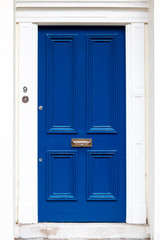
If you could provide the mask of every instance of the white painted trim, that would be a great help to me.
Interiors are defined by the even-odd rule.
[[[107,8],[99,3],[99,4],[95,3],[95,7],[91,8],[90,6],[82,7],[73,7],[72,2],[71,4],[67,3],[68,4],[67,8],[63,3],[63,7],[47,8],[17,8],[16,17],[16,22],[37,23],[40,25],[43,24],[63,24],[71,23],[70,24],[84,23],[82,24],[121,24],[119,25],[137,22],[138,23],[148,23],[148,9],[122,8]]]
[[[119,238],[126,239],[124,238],[131,239],[142,239],[149,238],[148,227],[148,225],[134,225],[122,223],[37,223],[39,224],[16,225],[16,231],[15,237],[24,239],[38,238],[38,239],[42,238],[55,240],[59,239],[78,240],[97,239],[101,240],[108,239],[121,239]]]
[[[144,24],[139,24],[133,23],[126,26],[126,80],[126,91],[127,95],[126,99],[127,113],[127,223],[146,223],[146,214],[145,191],[145,79],[144,72],[145,74],[144,57]]]
[[[72,0],[46,0],[48,1],[40,0],[17,0],[16,3],[16,7],[19,8],[42,8],[61,7],[85,7],[102,7],[121,8],[148,8],[149,6],[149,4],[148,0],[134,0],[130,1],[126,0],[99,0],[101,1],[93,0],[76,0],[78,1]]]
[[[33,24],[19,24],[19,222],[26,223],[33,223],[37,222],[37,25]],[[29,103],[22,103],[22,97],[25,95],[29,96]],[[28,92],[24,94],[23,89],[24,86],[27,86]]]

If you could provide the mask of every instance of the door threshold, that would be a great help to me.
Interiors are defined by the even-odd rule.
[[[50,239],[59,240],[94,240],[117,239],[121,238],[126,239],[124,238],[137,239],[149,239],[149,234],[148,225],[143,224],[137,224],[117,223],[39,223],[35,224],[16,224],[15,238],[18,240],[25,239],[44,240]]]

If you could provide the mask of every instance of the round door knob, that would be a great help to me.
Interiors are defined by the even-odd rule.
[[[27,103],[29,101],[29,97],[27,96],[23,96],[22,98],[22,102],[25,103]]]

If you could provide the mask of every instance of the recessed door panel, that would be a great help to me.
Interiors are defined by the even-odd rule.
[[[39,29],[38,42],[39,40],[38,59],[38,104],[43,107],[38,110],[38,157],[41,161],[38,161],[38,222],[125,222],[126,216],[126,111],[125,107],[126,103],[125,92],[125,31],[124,27],[82,27],[78,26],[62,27],[49,27],[41,26]]]
[[[46,78],[47,92],[46,96],[47,100],[47,110],[46,108],[47,116],[47,133],[62,132],[76,132],[76,101],[75,97],[76,77],[76,36],[70,35],[59,35],[47,34],[46,37],[46,41],[45,45],[46,49],[47,65]]]
[[[99,200],[104,201],[102,200],[109,201],[113,200],[116,201],[117,199],[117,155],[116,151],[111,150],[113,151],[88,151],[87,166],[87,190],[88,200]]]
[[[51,200],[49,201],[58,200],[76,200],[76,183],[77,179],[76,172],[76,151],[47,151],[46,154],[46,166],[47,174],[46,172],[47,182],[47,196],[46,200]]]
[[[109,36],[111,35],[96,35],[88,36],[87,55],[87,63],[88,73],[87,77],[88,83],[88,87],[87,91],[88,95],[88,100],[87,104],[88,108],[88,132],[99,133],[115,133],[116,131],[115,127],[116,123],[116,63],[117,65],[116,58],[117,53],[116,46],[116,42],[117,36],[115,35]]]

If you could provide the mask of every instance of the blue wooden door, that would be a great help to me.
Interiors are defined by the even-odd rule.
[[[38,70],[38,77],[39,81],[38,92],[38,159],[38,216],[39,222],[125,222],[126,212],[126,144],[125,75],[125,32],[124,27],[75,27],[39,27]],[[77,147],[71,146],[72,139],[82,142],[82,147]],[[85,140],[92,141],[92,146],[84,147]]]

